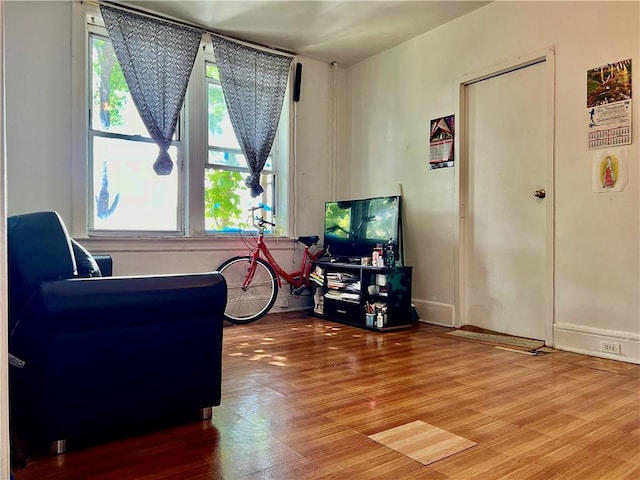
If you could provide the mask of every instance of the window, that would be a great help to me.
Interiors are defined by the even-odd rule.
[[[261,182],[264,192],[260,198],[252,198],[245,182],[248,172],[247,164],[233,130],[224,99],[210,39],[204,34],[201,50],[196,59],[180,120],[169,152],[176,166],[169,176],[157,176],[152,167],[159,151],[146,129],[132,100],[113,48],[100,19],[94,11],[87,14],[88,62],[87,81],[89,94],[88,145],[88,231],[95,235],[173,235],[196,236],[236,232],[252,228],[249,207],[262,203],[272,207],[263,211],[264,218],[278,223],[280,232],[286,231],[286,212],[283,208],[286,196],[288,102],[284,102],[279,131],[270,156],[261,175]]]
[[[251,228],[251,219],[246,216],[251,205],[257,202],[273,206],[275,182],[275,171],[273,165],[273,150],[263,169],[260,182],[264,190],[261,198],[252,199],[249,189],[245,186],[244,181],[249,172],[247,163],[234,132],[226,106],[220,82],[218,69],[212,61],[207,61],[205,70],[207,97],[207,125],[208,129],[207,158],[205,165],[205,231],[234,231]],[[262,214],[268,221],[272,221],[272,209],[263,211]]]
[[[91,177],[90,214],[89,224],[91,230],[128,231],[179,231],[179,167],[167,176],[158,176],[151,168],[158,154],[158,148],[147,132],[133,102],[110,40],[105,36],[92,33],[89,35],[90,55],[89,75],[91,90],[89,129],[89,169]],[[180,142],[177,135],[168,153],[179,163]]]

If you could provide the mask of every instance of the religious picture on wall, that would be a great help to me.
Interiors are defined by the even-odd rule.
[[[454,166],[454,132],[455,126],[454,115],[451,115],[431,120],[430,137],[430,150],[429,169],[435,169]]]
[[[626,190],[628,177],[625,159],[625,150],[621,149],[606,149],[601,150],[594,154],[593,161],[593,192],[599,193],[622,192]]]
[[[588,70],[587,75],[587,101],[588,149],[604,148],[619,145],[631,144],[632,119],[632,63],[631,59],[625,60]]]

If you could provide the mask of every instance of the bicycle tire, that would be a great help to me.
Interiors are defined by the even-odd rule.
[[[238,256],[229,259],[222,263],[217,270],[224,276],[227,286],[227,302],[224,314],[225,319],[236,324],[245,324],[253,322],[265,316],[273,306],[277,297],[278,289],[277,278],[273,269],[266,261],[260,258],[256,259],[256,269],[253,277],[247,288],[241,288],[246,277],[251,261],[251,256]]]

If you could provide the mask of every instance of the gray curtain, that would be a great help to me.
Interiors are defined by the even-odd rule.
[[[263,192],[260,182],[260,174],[270,153],[278,126],[292,58],[252,48],[211,34],[217,64],[220,74],[222,88],[234,131],[247,161],[250,173],[245,183],[251,190],[251,195],[255,198]]]
[[[202,30],[180,25],[106,6],[100,5],[101,13],[135,105],[151,136],[159,146],[160,153],[153,166],[155,172],[159,175],[169,175],[173,168],[173,163],[168,152],[185,95],[188,83],[202,36]]]

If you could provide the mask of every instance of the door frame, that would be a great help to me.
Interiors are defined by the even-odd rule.
[[[6,198],[6,181],[5,94],[5,74],[4,70],[5,60],[5,9],[4,2],[0,0],[0,223],[0,354],[0,406],[0,478],[9,478],[10,472],[10,446],[8,392],[9,363],[7,362],[8,354],[8,288],[6,242],[7,229]]]
[[[545,330],[545,344],[553,346],[553,327],[555,322],[554,275],[555,256],[554,245],[555,232],[554,227],[555,199],[554,176],[555,114],[555,50],[553,46],[541,51],[533,52],[501,64],[488,67],[478,72],[467,75],[456,81],[456,94],[455,105],[456,131],[454,141],[454,150],[457,154],[454,185],[457,190],[454,196],[457,200],[457,216],[458,220],[455,224],[455,237],[457,245],[454,256],[454,288],[455,302],[454,325],[458,328],[466,324],[465,305],[466,263],[466,218],[468,191],[468,154],[469,146],[467,141],[468,129],[468,120],[466,116],[467,86],[485,80],[539,63],[545,63],[546,71],[546,93],[545,97],[546,109],[545,180],[546,200],[546,233],[545,246],[547,255],[545,269],[545,304],[544,309],[546,313]]]

